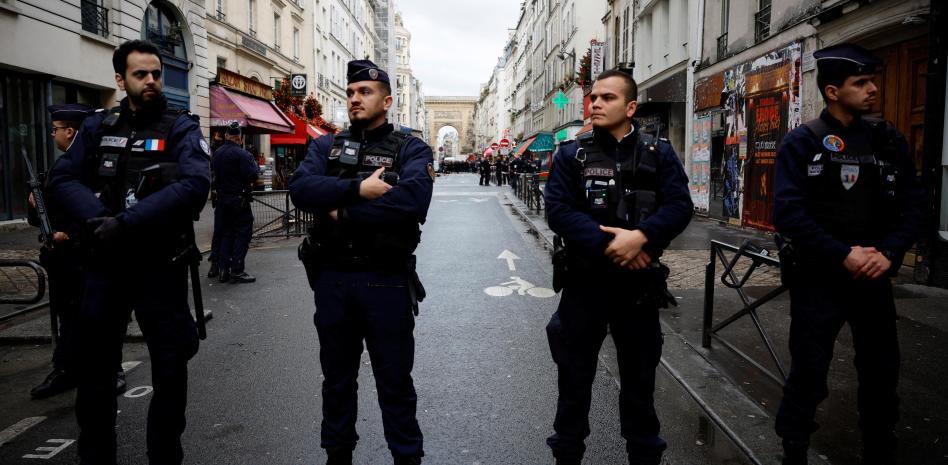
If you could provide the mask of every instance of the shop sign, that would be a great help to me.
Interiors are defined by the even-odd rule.
[[[217,83],[227,88],[267,100],[272,100],[272,89],[268,86],[262,83],[252,80],[233,72],[222,68],[218,68],[216,80]]]
[[[591,76],[594,81],[603,71],[604,63],[604,42],[600,42],[595,40],[590,41],[591,47]]]
[[[307,78],[306,74],[291,74],[290,85],[291,85],[290,94],[292,96],[299,96],[301,97],[306,95],[307,85]]]

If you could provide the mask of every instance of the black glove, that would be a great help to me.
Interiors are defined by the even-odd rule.
[[[90,229],[94,228],[93,234],[96,239],[103,242],[111,242],[118,238],[124,228],[124,223],[116,217],[95,217],[87,220],[86,223]]]

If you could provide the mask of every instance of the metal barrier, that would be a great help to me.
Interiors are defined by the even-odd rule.
[[[779,267],[779,260],[771,256],[766,250],[746,239],[740,247],[713,240],[711,240],[710,261],[706,266],[702,346],[709,349],[713,338],[741,358],[754,366],[779,384],[783,384],[787,375],[768,334],[761,324],[756,310],[788,289],[782,284],[756,300],[750,300],[743,288],[753,274],[761,265]],[[746,315],[750,317],[779,372],[779,376],[757,362],[722,337],[718,332]],[[713,326],[715,276],[717,259],[724,267],[720,279],[725,286],[734,289],[745,306],[718,324]],[[742,257],[753,261],[739,280],[733,269]],[[735,253],[729,262],[724,253],[725,249]]]
[[[33,304],[38,302],[45,296],[46,290],[46,273],[40,264],[33,260],[0,259],[0,268],[29,268],[35,273],[36,279],[36,291],[34,296],[29,298],[12,298],[5,296],[0,296],[0,304]],[[15,283],[12,284],[16,287]]]
[[[261,238],[301,236],[306,234],[307,230],[313,223],[313,214],[301,211],[292,204],[288,190],[274,190],[272,191],[253,191],[252,196],[251,209],[254,216],[252,238],[256,239]]]
[[[528,210],[536,209],[538,212],[542,210],[544,201],[540,186],[539,174],[532,174],[522,173],[519,177],[516,191],[518,198],[526,204]]]

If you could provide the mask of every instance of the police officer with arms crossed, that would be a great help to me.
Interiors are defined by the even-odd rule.
[[[314,318],[320,345],[320,361],[323,372],[321,446],[327,450],[329,465],[350,465],[358,436],[355,429],[357,414],[357,379],[364,340],[370,356],[382,413],[385,437],[396,465],[421,464],[423,438],[416,417],[417,398],[411,375],[414,360],[413,313],[424,294],[414,270],[414,251],[420,239],[419,225],[425,221],[432,194],[434,177],[432,152],[424,141],[398,131],[386,121],[386,112],[392,104],[389,76],[368,59],[348,62],[348,107],[352,129],[333,136],[316,139],[310,146],[308,154],[290,180],[290,194],[295,205],[316,215],[315,225],[299,250],[315,295],[316,311]]]
[[[778,234],[783,277],[789,286],[791,304],[790,351],[793,360],[776,421],[776,432],[783,440],[785,464],[806,464],[809,437],[818,427],[814,420],[817,405],[828,396],[827,376],[835,341],[844,323],[849,323],[852,332],[859,383],[857,401],[864,446],[863,464],[894,464],[896,446],[895,425],[898,419],[897,381],[900,362],[896,328],[896,314],[890,277],[896,275],[904,255],[919,237],[924,219],[925,196],[915,176],[915,169],[904,137],[888,123],[861,116],[871,111],[878,94],[873,78],[880,61],[862,47],[842,43],[816,51],[817,83],[827,105],[819,117],[798,127],[785,136],[778,151],[776,166],[774,224]]]
[[[183,456],[180,438],[184,430],[187,392],[187,362],[198,350],[198,333],[188,305],[188,263],[177,258],[193,244],[192,222],[205,204],[209,191],[209,149],[196,119],[186,111],[169,107],[161,89],[161,60],[158,49],[148,42],[136,40],[123,43],[112,56],[117,85],[128,94],[117,107],[88,116],[73,144],[51,171],[50,194],[74,220],[84,222],[87,230],[81,244],[88,255],[84,295],[77,320],[80,377],[76,405],[79,434],[78,454],[81,464],[111,465],[116,463],[116,412],[114,359],[121,348],[129,312],[134,309],[150,353],[154,391],[147,414],[147,455],[150,464],[181,464]]]
[[[653,404],[655,373],[661,352],[662,340],[658,310],[674,302],[666,288],[667,268],[658,262],[663,250],[689,223],[693,208],[683,167],[669,142],[641,133],[632,118],[636,110],[637,86],[629,73],[611,69],[599,75],[591,91],[591,115],[593,131],[559,147],[545,191],[551,229],[565,242],[565,249],[556,248],[554,260],[554,288],[563,290],[561,302],[547,327],[550,349],[558,370],[559,395],[553,433],[547,440],[558,465],[580,464],[585,450],[584,440],[590,433],[588,418],[592,386],[597,369],[598,354],[608,328],[617,346],[621,384],[619,414],[630,465],[658,464],[666,445],[659,435],[659,423]]]
[[[216,265],[220,273],[219,282],[244,283],[251,283],[256,280],[244,270],[246,256],[251,238],[254,219],[250,204],[253,183],[258,179],[259,171],[256,161],[250,153],[241,148],[242,138],[239,123],[233,122],[226,130],[224,142],[214,153],[211,163],[211,167],[216,185],[216,213],[220,211],[220,221],[215,221],[215,235],[220,230],[220,241]]]
[[[78,380],[76,369],[75,320],[82,294],[83,285],[81,261],[76,242],[70,235],[78,236],[76,225],[68,223],[68,218],[55,203],[46,198],[47,213],[56,230],[53,235],[54,247],[50,249],[43,247],[40,254],[40,260],[50,280],[50,309],[58,319],[58,337],[52,359],[54,369],[43,382],[32,389],[30,393],[32,398],[39,399],[49,397],[75,387]],[[79,104],[63,104],[48,106],[52,124],[52,136],[57,149],[64,152],[68,149],[77,134],[83,120],[93,112],[92,108]],[[125,374],[121,367],[121,357],[118,357],[116,395],[126,392]],[[32,194],[30,194],[30,223],[37,226],[39,222],[33,221],[36,213]]]

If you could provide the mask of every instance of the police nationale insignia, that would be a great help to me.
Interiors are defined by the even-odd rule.
[[[815,164],[817,165],[808,165],[808,176],[812,177],[813,176],[818,176],[822,173],[823,167],[823,165],[819,164]]]
[[[123,148],[127,145],[128,139],[125,137],[105,136],[101,138],[100,147],[110,147]]]
[[[374,80],[378,78],[378,71],[375,69],[369,69],[368,72],[370,78]]]
[[[201,149],[206,153],[204,154],[210,155],[210,149],[208,143],[202,138],[200,141],[200,145]]]
[[[843,164],[841,167],[840,175],[842,183],[845,189],[848,190],[857,182],[859,175],[859,165]]]
[[[843,140],[839,137],[835,135],[826,135],[823,140],[823,146],[828,150],[834,152],[840,152],[844,150],[845,144]]]
[[[329,155],[329,159],[337,159],[340,157],[342,150],[341,148],[333,148],[330,153]]]
[[[431,162],[430,161],[427,165],[427,172],[431,179],[435,180],[436,175],[435,171]]]

